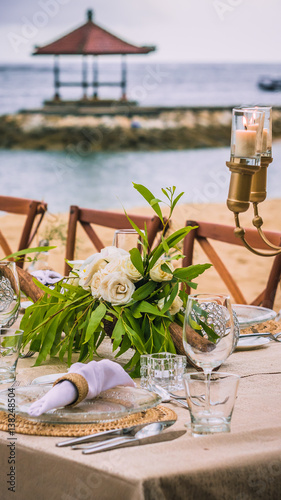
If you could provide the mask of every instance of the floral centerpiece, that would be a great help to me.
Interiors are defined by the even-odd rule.
[[[66,354],[70,366],[73,352],[79,352],[79,361],[91,360],[108,332],[112,339],[112,346],[117,358],[131,347],[135,352],[126,367],[133,376],[139,374],[139,362],[141,354],[157,352],[176,352],[169,328],[172,323],[176,323],[182,327],[187,297],[185,289],[186,284],[194,288],[198,285],[190,282],[208,268],[210,264],[176,268],[173,262],[183,258],[178,245],[192,228],[185,227],[165,236],[174,208],[183,194],[175,195],[175,187],[162,189],[169,208],[169,216],[165,220],[160,207],[160,202],[148,189],[141,185],[133,185],[150,205],[163,224],[163,231],[158,245],[150,249],[148,243],[147,229],[143,232],[129,219],[132,226],[139,234],[139,247],[128,252],[114,247],[107,247],[91,256],[78,266],[74,264],[71,274],[57,283],[53,289],[49,289],[40,283],[36,283],[45,293],[41,299],[27,309],[21,323],[24,334],[23,346],[30,342],[30,349],[39,353],[35,365],[38,365],[48,357],[58,355],[62,361]]]

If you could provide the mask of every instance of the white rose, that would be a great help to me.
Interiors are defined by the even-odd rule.
[[[166,264],[170,269],[173,273],[174,268],[171,262],[167,261],[163,258],[160,258],[153,267],[150,271],[150,276],[152,280],[156,282],[169,281],[173,278],[173,275],[166,272],[161,269],[162,264]]]
[[[100,299],[101,295],[100,292],[100,286],[103,279],[104,279],[105,275],[103,272],[104,271],[97,271],[93,276],[91,283],[91,293],[93,297],[93,298]]]
[[[121,272],[121,269],[122,261],[124,258],[124,256],[121,256],[116,254],[114,258],[112,256],[112,258],[108,264],[104,268],[107,274],[115,272]]]
[[[142,279],[142,276],[133,264],[129,255],[128,257],[124,257],[120,263],[120,269],[132,282],[136,282]]]
[[[112,260],[113,260],[118,257],[120,258],[123,256],[128,256],[129,254],[128,252],[120,248],[118,248],[114,246],[108,246],[110,247],[106,247],[101,250],[101,256],[106,260],[109,262]]]
[[[169,309],[170,314],[173,315],[177,314],[180,310],[183,304],[183,302],[179,296],[177,295],[174,300],[172,304]],[[163,298],[159,300],[157,305],[160,310],[163,309],[165,300],[165,298]]]
[[[134,285],[124,274],[117,272],[110,274],[106,275],[101,282],[99,289],[100,297],[109,302],[113,305],[121,305],[126,304],[130,301],[135,289]]]
[[[79,284],[79,272],[81,264],[84,261],[76,261],[78,262],[74,263],[73,267],[70,272],[67,280],[67,284],[69,284],[73,286],[78,286]],[[71,263],[73,263],[72,261]]]
[[[102,255],[98,253],[91,257],[93,257],[89,264],[85,265],[86,260],[83,265],[80,267],[79,274],[79,285],[83,287],[85,290],[90,289],[91,285],[91,282],[94,274],[105,267],[108,263],[100,256]]]

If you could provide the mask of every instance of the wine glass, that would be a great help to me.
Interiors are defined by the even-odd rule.
[[[210,387],[211,373],[214,368],[218,367],[226,360],[233,350],[234,340],[234,319],[229,296],[225,295],[205,294],[196,294],[188,297],[184,321],[183,334],[183,345],[188,359],[196,366],[203,370],[206,380],[205,405],[205,411],[208,411],[210,404]]]
[[[135,229],[120,229],[115,231],[113,241],[113,246],[115,246],[124,250],[128,251],[132,249],[133,248],[137,248],[141,251],[140,237],[138,233]]]
[[[0,264],[0,327],[10,327],[16,320],[18,316],[20,304],[20,290],[18,274],[16,268],[15,262],[1,261]]]

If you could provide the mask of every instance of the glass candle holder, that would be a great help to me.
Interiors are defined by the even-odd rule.
[[[153,354],[141,355],[140,362],[141,367],[140,369],[141,379],[140,384],[142,388],[149,388],[151,384],[158,384],[168,390],[179,390],[183,389],[183,376],[186,371],[186,356],[163,352]]]
[[[258,126],[258,119],[256,113],[264,113],[264,119],[262,133],[262,137],[261,156],[272,157],[272,107],[264,107],[256,106],[252,108],[244,108],[253,111],[253,116],[254,122],[248,124],[248,130],[257,130]]]
[[[264,125],[264,111],[259,111],[255,108],[234,108],[232,111],[232,123],[231,146],[231,161],[235,163],[241,163],[245,165],[260,165],[260,158],[262,150],[262,136]]]

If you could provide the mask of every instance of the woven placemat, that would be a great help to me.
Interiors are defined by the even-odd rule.
[[[42,436],[71,437],[77,437],[109,430],[158,421],[177,420],[177,416],[174,411],[164,406],[160,405],[154,408],[127,416],[111,422],[103,422],[88,424],[51,424],[32,421],[16,415],[15,428],[15,433]],[[0,430],[8,431],[8,413],[1,411],[0,414]]]
[[[246,328],[241,329],[240,332],[241,335],[249,333],[260,333],[264,332],[277,333],[281,331],[281,322],[279,321],[270,320],[265,322],[258,324],[253,325]]]

